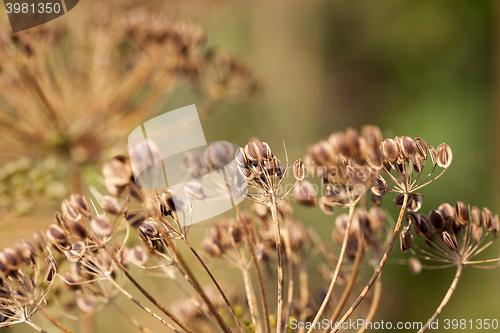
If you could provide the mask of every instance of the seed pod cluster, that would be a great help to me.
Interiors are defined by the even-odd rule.
[[[454,207],[446,203],[441,204],[437,210],[431,210],[428,215],[407,213],[409,224],[413,224],[413,228],[415,235],[423,238],[425,243],[438,257],[443,255],[442,249],[447,249],[451,254],[444,255],[446,262],[452,258],[466,265],[469,259],[482,251],[480,244],[484,242],[488,235],[492,234],[492,240],[496,239],[498,235],[499,223],[498,215],[493,216],[490,210],[486,207],[481,210],[476,206],[469,208],[465,203],[458,201]],[[490,246],[493,242],[488,242],[485,246]],[[402,244],[405,236],[401,235]],[[401,246],[404,253],[407,249]]]
[[[285,169],[281,161],[273,154],[269,145],[265,142],[261,142],[257,139],[253,138],[244,148],[240,148],[236,151],[235,158],[240,172],[244,179],[246,179],[249,185],[255,187],[264,192],[272,190],[276,191],[285,174]],[[294,168],[301,174],[299,176],[303,177],[303,167],[299,161]]]

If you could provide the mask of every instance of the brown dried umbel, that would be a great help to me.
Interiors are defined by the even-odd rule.
[[[409,214],[408,222],[414,225],[414,233],[425,240],[426,250],[415,244],[407,247],[419,258],[426,261],[437,263],[432,265],[420,265],[421,267],[434,269],[439,268],[456,267],[457,271],[451,285],[441,303],[429,321],[419,332],[424,332],[429,328],[429,324],[437,319],[449,301],[459,281],[464,267],[493,268],[500,267],[500,258],[477,260],[473,259],[490,246],[497,239],[499,227],[499,220],[498,215],[493,216],[489,209],[485,208],[481,211],[475,206],[470,209],[461,201],[455,203],[455,210],[448,204],[442,204],[437,210],[433,210],[426,216],[421,214],[417,215]]]
[[[355,130],[350,128],[343,132],[332,133],[328,139],[319,142],[309,148],[305,157],[305,163],[309,171],[321,177],[324,185],[328,192],[320,198],[319,205],[326,214],[333,215],[333,206],[347,206],[358,201],[372,185],[377,175],[377,171],[382,168],[382,155],[379,147],[382,139],[380,131],[376,126],[364,126],[361,135]]]
[[[493,216],[489,209],[485,208],[481,211],[475,206],[470,209],[462,202],[458,201],[455,205],[454,211],[449,204],[443,204],[436,210],[431,210],[428,215],[417,215],[409,214],[409,221],[413,226],[415,235],[423,238],[428,249],[425,250],[415,246],[416,254],[425,260],[441,263],[440,267],[447,267],[460,265],[476,267],[482,264],[495,262],[500,260],[500,259],[488,260],[471,260],[476,256],[482,252],[487,248],[497,239],[499,227],[499,220],[498,215]],[[493,267],[498,267],[496,263]]]
[[[45,299],[54,282],[58,269],[58,265],[55,259],[43,248],[45,253],[37,251],[38,245],[34,245],[29,240],[22,240],[15,243],[13,247],[3,249],[0,253],[0,327],[10,327],[18,324],[25,323],[42,332],[42,330],[31,321],[31,317],[40,307],[44,305]],[[38,235],[36,239],[40,239]]]
[[[5,27],[0,34],[0,60],[2,72],[0,79],[2,103],[0,107],[0,127],[3,135],[19,144],[24,155],[37,156],[43,151],[60,157],[70,163],[73,191],[80,191],[80,172],[83,165],[99,162],[104,153],[127,136],[134,127],[158,113],[157,101],[186,85],[200,93],[203,106],[200,110],[201,116],[205,117],[214,110],[222,100],[233,100],[239,102],[250,99],[259,89],[259,84],[248,67],[231,54],[204,46],[206,38],[204,30],[196,24],[173,18],[170,13],[130,8],[130,15],[119,12],[112,6],[103,4],[99,10],[82,10],[78,20],[52,21],[19,34],[11,35],[6,16],[1,23]]]

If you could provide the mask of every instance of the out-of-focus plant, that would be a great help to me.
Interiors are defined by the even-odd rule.
[[[98,162],[107,150],[122,142],[131,129],[159,112],[171,94],[186,86],[200,95],[200,114],[202,118],[212,111],[222,100],[243,101],[255,93],[259,85],[246,66],[229,53],[205,45],[206,33],[199,25],[173,18],[169,15],[138,8],[127,12],[113,11],[101,3],[98,10],[83,10],[70,20],[60,19],[11,35],[5,16],[2,21],[4,28],[0,34],[0,139],[22,148],[21,154],[39,157],[57,155],[67,164],[73,190],[80,191],[82,167]]]

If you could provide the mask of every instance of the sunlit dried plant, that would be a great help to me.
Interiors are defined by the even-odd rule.
[[[55,212],[55,222],[43,233],[35,233],[33,244],[24,240],[0,252],[0,275],[13,286],[3,288],[7,306],[1,311],[3,327],[24,322],[41,331],[29,318],[38,309],[54,324],[67,333],[72,332],[47,310],[62,307],[68,317],[79,320],[112,306],[141,332],[151,332],[145,324],[123,310],[117,298],[122,295],[174,332],[252,332],[261,333],[312,332],[323,319],[333,323],[323,332],[337,332],[343,323],[357,310],[368,322],[373,319],[381,301],[381,273],[398,237],[402,252],[414,255],[407,260],[412,273],[417,274],[423,269],[457,267],[457,273],[446,295],[430,320],[418,332],[425,332],[450,300],[464,267],[494,268],[500,266],[500,258],[478,260],[476,256],[492,245],[498,235],[499,219],[486,208],[468,207],[460,201],[454,206],[443,204],[427,215],[419,214],[423,203],[422,189],[442,175],[451,165],[452,151],[445,143],[435,149],[420,138],[399,137],[384,140],[376,126],[365,126],[360,133],[353,129],[336,133],[310,147],[303,162],[299,159],[292,165],[282,163],[268,144],[253,137],[244,147],[235,149],[227,142],[215,142],[202,153],[186,152],[180,162],[187,175],[196,179],[184,184],[184,197],[171,187],[164,190],[143,189],[135,180],[129,158],[118,155],[103,166],[103,189],[91,188],[95,198],[89,201],[77,193],[62,201],[61,212]],[[201,243],[191,243],[190,234],[193,212],[203,203],[210,202],[229,190],[238,199],[246,198],[251,203],[249,209],[235,205],[235,216],[223,216],[210,225]],[[131,265],[172,282],[187,296],[184,300],[172,300],[171,309],[161,304],[131,273]],[[337,208],[342,211],[331,223],[331,242],[294,217],[293,203],[314,207],[319,206],[328,220]],[[213,266],[222,262],[241,271],[242,286],[232,280],[221,281],[213,275]],[[401,211],[395,220],[381,207],[382,197],[395,192],[394,204]],[[230,164],[227,170],[227,189],[209,181],[210,172]],[[311,288],[320,282],[310,280],[310,272],[317,269],[328,282],[320,296]],[[374,272],[367,284],[359,286],[359,272],[365,266]],[[132,284],[153,306],[142,303],[127,290],[126,282]],[[139,160],[146,151],[138,146],[129,150],[132,160]],[[45,253],[47,274],[40,280],[40,256],[36,253]],[[277,300],[272,303],[268,280],[277,281]],[[65,302],[46,297],[51,286]],[[371,303],[365,308],[359,306],[373,287]],[[343,288],[338,303],[331,302],[334,289]],[[211,286],[201,286],[200,274],[209,275]],[[321,187],[317,188],[313,179],[305,179],[311,173],[321,178]],[[160,154],[152,142],[147,142],[148,153]],[[67,304],[76,304],[81,313],[74,315]],[[196,269],[188,264],[190,256],[201,266]],[[292,322],[310,323],[297,329]],[[354,294],[354,303],[344,310]],[[423,238],[422,246],[413,237]],[[433,176],[438,167],[442,172]]]

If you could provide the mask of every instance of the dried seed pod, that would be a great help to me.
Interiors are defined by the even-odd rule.
[[[110,236],[113,232],[113,225],[109,218],[105,215],[101,215],[96,217],[91,220],[90,225],[92,229],[97,235],[104,236]]]
[[[406,208],[407,211],[412,212],[416,212],[421,209],[422,202],[422,198],[419,194],[410,193],[409,195],[408,193],[408,198]],[[400,193],[394,198],[394,203],[396,207],[401,208],[403,204],[404,200],[404,194]]]
[[[244,178],[250,181],[253,176],[252,170],[249,168],[244,167],[240,166],[239,165],[238,169]]]
[[[414,157],[416,152],[417,152],[417,146],[413,140],[413,139],[407,136],[402,136],[401,139],[401,152],[402,152],[405,159],[410,160]]]
[[[250,161],[244,149],[240,147],[239,147],[236,152],[235,155],[235,159],[238,165],[243,167],[247,167],[250,165]]]
[[[391,163],[395,163],[397,160],[399,155],[398,146],[396,142],[394,140],[390,139],[386,139],[386,140],[382,142],[381,147],[382,154],[385,162]]]
[[[53,243],[62,245],[67,243],[68,237],[67,235],[59,225],[55,224],[51,224],[48,228],[46,232],[46,235],[49,240]]]
[[[384,178],[380,175],[379,174],[375,180],[374,179],[373,185],[371,189],[374,194],[380,197],[387,193],[388,188],[387,187],[387,183]]]
[[[451,148],[446,144],[442,143],[438,148],[437,150],[436,161],[439,166],[443,168],[447,168],[451,165],[452,159],[453,157]]]
[[[10,273],[9,269],[7,269],[5,256],[4,256],[3,252],[0,252],[0,273],[4,276],[8,276]],[[0,298],[1,298],[3,291],[4,290],[0,289]],[[0,281],[3,285],[3,280],[0,280]],[[7,294],[8,296],[8,293]]]
[[[75,242],[77,243],[72,244],[70,250],[64,252],[65,255],[68,260],[72,262],[77,262],[81,260],[84,256],[86,251],[86,247],[84,243],[80,242]]]
[[[376,170],[379,170],[383,168],[383,166],[384,160],[382,155],[378,149],[376,150],[368,150],[366,153],[366,161],[368,165],[372,168]]]
[[[118,215],[122,213],[124,208],[120,201],[116,198],[108,195],[104,195],[106,196],[103,196],[100,202],[100,203],[102,207],[105,212],[113,214]]]
[[[207,252],[211,257],[218,257],[222,254],[222,250],[221,249],[213,240],[207,238],[202,241],[202,247],[206,253]]]
[[[400,234],[400,242],[401,250],[404,254],[405,253],[413,246],[413,236],[409,230],[410,229],[405,228]]]
[[[415,144],[416,144],[418,153],[422,156],[424,160],[426,160],[428,155],[428,151],[429,149],[426,143],[422,138],[418,137],[417,136],[414,140]]]
[[[350,153],[349,156],[354,157],[358,155],[359,155],[360,149],[359,136],[358,132],[354,129],[353,128],[350,128],[346,129],[345,134],[346,140],[349,146]]]
[[[363,127],[361,131],[363,136],[370,148],[374,149],[378,149],[382,140],[382,135],[379,128],[375,126],[371,125],[368,125]]]
[[[500,225],[499,224],[499,219],[498,215],[495,215],[492,221],[491,226],[491,231],[493,235],[494,238],[496,239],[498,235]]]
[[[173,190],[169,188],[167,189],[166,189],[162,195],[162,199],[168,209],[169,210],[173,212],[181,211],[185,208],[186,204],[184,200]]]
[[[66,221],[60,212],[56,211],[54,215],[54,219],[57,224],[64,230],[64,232],[68,233],[70,232],[67,225]]]
[[[446,224],[452,224],[455,218],[455,211],[453,207],[449,204],[447,203],[443,203],[438,207],[438,211],[440,212],[444,219]]]
[[[89,313],[93,311],[95,309],[96,305],[94,301],[88,296],[84,294],[79,294],[76,299],[76,303],[78,307],[81,311],[85,313]]]
[[[384,228],[384,227],[386,220],[386,215],[384,211],[384,210],[379,207],[374,206],[369,209],[368,213],[368,217],[370,228],[370,229],[374,231],[377,230]]]
[[[300,203],[307,206],[314,207],[316,206],[316,189],[310,182],[306,181],[300,181],[296,186],[293,191],[293,195],[296,200]]]
[[[61,205],[63,216],[65,220],[79,221],[82,217],[78,210],[69,200],[65,199],[62,203]]]
[[[370,192],[370,197],[372,201],[376,206],[380,207],[382,203],[382,197],[374,193],[372,188],[372,190]]]
[[[231,238],[231,240],[234,245],[234,246],[239,247],[243,244],[241,229],[234,223],[229,226],[228,232]]]
[[[434,231],[439,232],[443,231],[443,230],[445,226],[445,221],[443,217],[439,211],[435,210],[431,210],[428,217],[430,225],[431,225]]]
[[[417,235],[426,237],[428,239],[432,238],[433,234],[432,228],[431,228],[430,224],[427,219],[427,216],[426,216],[422,214],[415,215],[410,213],[406,215],[409,218],[413,221],[414,230]]]
[[[139,213],[127,213],[126,218],[127,221],[131,227],[136,228],[140,227],[143,223],[145,219],[143,215]]]
[[[467,225],[469,218],[469,212],[467,207],[463,202],[457,201],[455,205],[455,209],[456,221],[457,221],[459,225]]]
[[[285,174],[285,170],[283,165],[281,161],[279,159],[275,158],[273,160],[275,164],[274,169],[275,167],[275,176],[281,179],[284,175]]]
[[[470,227],[470,234],[473,240],[477,243],[479,243],[481,240],[483,235],[483,231],[482,227],[476,224],[472,224]]]
[[[206,198],[206,194],[205,190],[203,186],[197,182],[188,182],[184,187],[184,189],[185,193],[197,200],[203,200]]]
[[[205,165],[216,170],[218,170],[222,168],[226,165],[230,163],[234,156],[234,150],[232,144],[226,141],[218,141],[213,143],[205,150],[204,155],[204,159]]]
[[[409,269],[412,275],[419,275],[422,270],[422,265],[418,258],[412,256],[408,259],[408,263]]]
[[[133,174],[131,166],[127,157],[123,156],[116,156],[105,164],[102,169],[103,176],[112,184],[118,186],[124,186],[128,184]],[[137,161],[140,162],[140,160]]]
[[[274,156],[269,145],[265,142],[261,142],[260,144],[262,152],[263,158],[268,161],[272,159]]]
[[[354,213],[351,225],[351,233],[362,234],[365,232],[369,224],[368,216],[366,210],[362,209],[357,209]]]
[[[421,153],[416,153],[413,159],[413,165],[414,169],[417,173],[421,173],[424,167],[424,161],[422,157],[423,156],[419,154]]]
[[[436,149],[432,146],[429,146],[429,155],[431,156],[431,160],[433,164],[434,168],[437,164],[437,153]]]
[[[264,159],[263,155],[262,146],[259,144],[255,142],[250,142],[245,146],[245,150],[246,154],[251,161],[261,163]]]
[[[85,197],[79,194],[75,193],[74,193],[70,195],[70,201],[77,210],[78,211],[86,216],[88,216],[90,212],[90,206],[86,200]]]
[[[11,271],[15,271],[20,267],[21,261],[18,255],[14,249],[10,248],[6,248],[2,251],[3,257],[3,263],[7,269]]]
[[[128,259],[134,264],[138,266],[145,266],[148,260],[148,258],[147,254],[143,248],[139,246],[133,246],[129,251],[128,255]]]
[[[304,165],[301,159],[299,159],[294,163],[293,168],[293,173],[295,178],[300,181],[304,179],[305,174]]]
[[[46,246],[47,246],[45,238],[43,232],[39,230],[38,230],[34,232],[33,237],[34,245],[36,249],[42,253],[44,253],[47,251]]]
[[[484,226],[487,231],[491,230],[491,228],[493,217],[491,212],[488,208],[484,207],[482,211],[482,218],[484,225]]]
[[[15,242],[13,246],[14,250],[17,252],[22,263],[33,265],[35,264],[35,259],[37,256],[36,250],[33,244],[27,240],[26,239],[22,239],[20,240]]]
[[[350,152],[350,148],[348,143],[344,134],[340,132],[336,132],[331,134],[328,140],[333,150],[336,154],[341,154],[347,156],[348,156]]]
[[[472,220],[474,224],[475,225],[479,227],[482,225],[482,220],[481,213],[480,209],[476,206],[473,206],[471,209],[470,213],[471,213]]]
[[[79,239],[84,239],[88,237],[88,231],[86,226],[80,221],[73,221],[69,220],[67,224],[71,235]]]
[[[49,283],[51,283],[57,274],[58,272],[58,266],[57,262],[53,256],[47,253],[46,255],[45,253],[44,259],[46,267],[46,271],[44,280]]]
[[[447,247],[453,251],[457,252],[458,249],[458,245],[454,235],[447,231],[443,231],[442,235],[443,239],[444,242]]]

